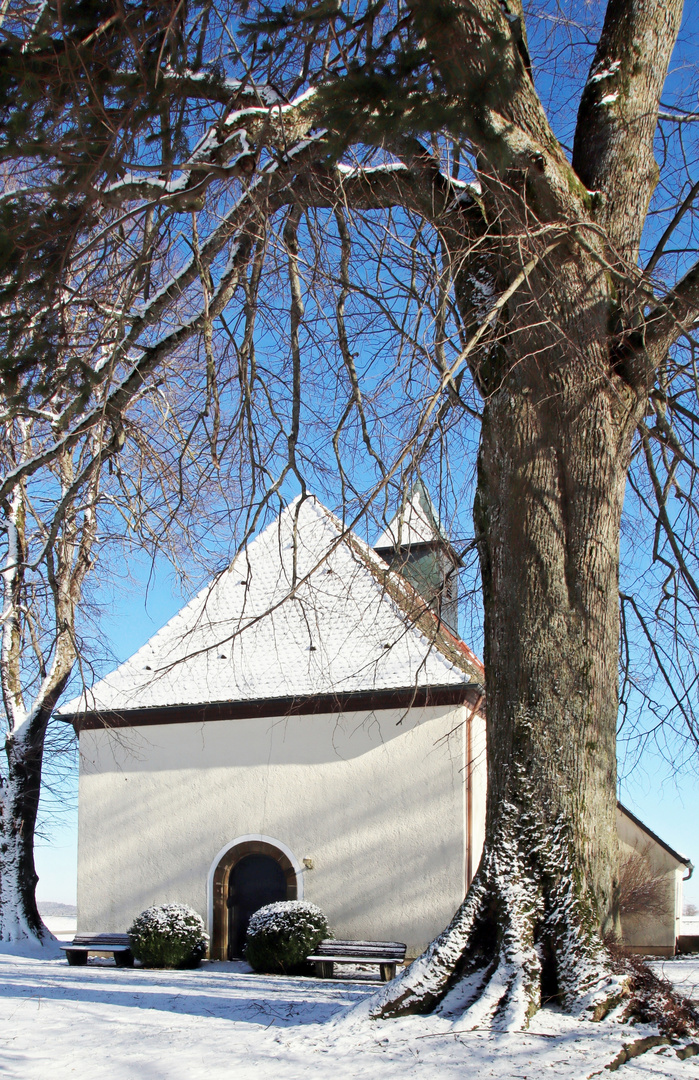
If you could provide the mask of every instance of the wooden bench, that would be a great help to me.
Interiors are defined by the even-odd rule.
[[[130,942],[127,934],[96,933],[76,935],[72,942],[60,945],[65,952],[68,963],[75,966],[87,964],[89,952],[109,953],[113,954],[116,965],[120,967],[134,967],[134,958],[130,948]]]
[[[379,966],[382,981],[387,981],[395,977],[397,963],[403,963],[406,951],[406,945],[398,942],[372,941],[361,941],[325,939],[317,946],[315,954],[308,957],[308,961],[314,962],[318,978],[333,978],[335,964],[375,964]]]

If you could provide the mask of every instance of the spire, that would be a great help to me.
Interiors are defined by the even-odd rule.
[[[384,531],[376,542],[375,549],[396,547],[400,548],[427,543],[441,542],[448,544],[437,513],[427,490],[422,481],[418,480],[409,491],[405,493],[401,505]]]
[[[376,553],[406,578],[453,632],[458,634],[458,569],[461,563],[442,526],[438,514],[423,482],[419,479],[404,495],[401,505],[375,544]]]

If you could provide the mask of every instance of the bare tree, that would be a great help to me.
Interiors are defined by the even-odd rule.
[[[649,916],[661,919],[667,916],[670,899],[667,880],[662,874],[654,872],[647,849],[629,851],[620,859],[620,912],[622,916]]]
[[[189,431],[204,432],[213,466],[235,451],[249,505],[263,506],[289,483],[339,472],[351,523],[404,472],[416,467],[442,469],[446,485],[466,471],[479,424],[474,523],[482,578],[489,745],[487,827],[483,860],[464,904],[444,933],[375,1003],[374,1016],[469,1006],[504,1024],[526,1024],[546,987],[567,1007],[603,1015],[623,993],[600,937],[618,931],[619,877],[615,788],[619,637],[619,541],[627,476],[654,526],[651,573],[664,566],[660,602],[649,614],[645,594],[624,593],[623,649],[631,649],[630,616],[674,693],[683,724],[697,738],[688,687],[677,680],[682,633],[668,651],[663,628],[679,624],[689,645],[697,596],[693,560],[696,398],[693,331],[699,315],[699,271],[694,234],[693,114],[660,102],[682,17],[681,2],[610,0],[602,22],[576,43],[569,23],[542,35],[544,8],[526,15],[517,0],[411,0],[407,3],[210,7],[183,22],[179,61],[159,69],[169,103],[182,103],[177,147],[170,138],[173,105],[160,117],[158,162],[148,138],[133,139],[124,175],[102,175],[93,204],[129,224],[130,275],[110,277],[114,295],[99,311],[100,358],[89,370],[90,395],[0,487],[3,498],[94,430],[156,392],[163,365],[197,347],[205,404],[182,430],[178,462],[187,462]],[[584,67],[575,116],[543,107],[530,57],[553,58],[566,34],[572,69]],[[91,221],[89,243],[69,259],[75,273],[103,233]],[[110,86],[132,86],[135,66],[117,64]],[[660,188],[654,151],[660,123],[665,178]],[[654,247],[643,267],[643,227],[652,228]]]
[[[168,258],[168,204],[147,206],[133,223],[112,206],[103,189],[122,175],[133,152],[146,164],[149,125],[164,116],[169,92],[159,86],[158,77],[176,65],[180,49],[187,51],[177,6],[123,5],[101,6],[4,4],[1,15],[3,80],[0,90],[3,242],[0,258],[0,337],[4,351],[0,378],[2,561],[3,588],[0,671],[5,726],[3,765],[0,769],[0,940],[50,940],[36,908],[33,847],[48,722],[80,655],[78,613],[87,575],[105,541],[99,530],[122,518],[122,534],[137,533],[145,523],[140,498],[148,482],[151,518],[163,508],[153,491],[170,492],[171,470],[152,444],[125,489],[117,471],[105,487],[104,468],[124,448],[127,404],[137,413],[145,382],[111,352],[123,329],[120,311],[137,297],[147,304],[152,264]],[[177,122],[161,130],[158,151],[149,155],[165,172],[177,137]],[[143,423],[133,426],[129,462],[142,457],[148,435]],[[195,5],[192,32],[203,13]],[[178,481],[180,501],[187,495]]]

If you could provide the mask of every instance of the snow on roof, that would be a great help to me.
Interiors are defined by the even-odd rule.
[[[314,498],[296,499],[221,573],[125,663],[58,711],[62,717],[144,708],[415,687],[482,684],[482,665],[466,646],[444,628],[412,587],[353,533],[344,534],[339,520]]]
[[[408,493],[403,503],[374,545],[377,550],[393,547],[405,547],[428,543],[434,543],[435,539],[448,542],[443,530],[437,513],[426,489],[422,482],[418,481]]]

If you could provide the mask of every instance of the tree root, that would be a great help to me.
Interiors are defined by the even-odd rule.
[[[449,926],[406,971],[376,996],[369,1013],[375,1019],[436,1011],[444,1016],[458,1017],[473,1028],[487,1025],[498,1030],[524,1030],[542,1002],[555,1000],[567,1011],[599,1021],[621,1002],[628,992],[628,972],[618,970],[596,932],[596,921],[584,896],[576,891],[564,841],[547,834],[545,874],[532,861],[532,851],[542,854],[541,834],[533,838],[519,820],[509,839],[487,849],[467,897]]]
[[[669,1045],[670,1041],[666,1036],[652,1036],[639,1039],[630,1044],[623,1046],[622,1049],[610,1063],[605,1066],[605,1070],[616,1071],[624,1064],[658,1046]],[[602,1070],[592,1075],[602,1075]]]
[[[644,1037],[624,1046],[614,1059],[601,1069],[594,1072],[588,1076],[587,1080],[591,1080],[595,1077],[604,1075],[605,1071],[616,1071],[629,1061],[642,1055],[659,1046],[669,1046],[672,1042],[671,1038],[665,1035]],[[676,1048],[675,1053],[680,1060],[684,1060],[699,1053],[699,1044],[689,1043],[684,1046]]]

